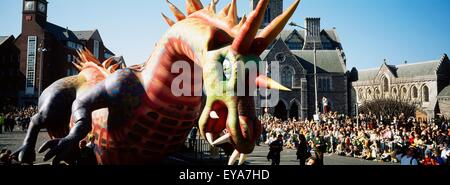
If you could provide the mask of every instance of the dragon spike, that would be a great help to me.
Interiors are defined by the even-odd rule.
[[[186,0],[186,9],[187,15],[191,15],[193,13],[197,11],[192,3],[192,0]]]
[[[219,16],[224,17],[226,17],[228,13],[231,6],[231,3],[228,4],[228,5],[223,8],[219,14]]]
[[[295,1],[284,13],[273,20],[257,37],[253,43],[251,49],[252,47],[252,53],[258,55],[260,55],[273,41],[283,29],[296,10],[300,2],[300,0],[295,0]]]
[[[259,28],[262,22],[267,8],[269,3],[269,0],[260,0],[255,9],[249,16],[247,20],[244,24],[239,33],[236,37],[232,45],[232,49],[235,49],[233,50],[242,54],[248,54],[250,50],[250,48],[253,42]]]
[[[72,62],[72,63],[74,66],[78,71],[82,71],[83,67],[82,66],[77,64],[76,62]]]
[[[163,17],[166,22],[170,27],[174,25],[176,23],[173,21],[165,15],[166,14],[161,13]]]
[[[113,73],[117,70],[116,69],[121,65],[119,64],[115,64],[111,66],[107,69],[108,72]]]
[[[82,57],[82,50],[80,49],[78,49],[76,50],[78,57]],[[83,61],[84,60],[79,60],[78,64],[79,63],[82,63]]]
[[[189,15],[197,11],[202,9],[203,7],[202,3],[198,0],[186,0],[186,2],[187,14]]]
[[[170,10],[171,10],[178,21],[184,20],[186,18],[184,14],[174,5],[168,0],[165,1],[168,3]]]
[[[102,65],[104,69],[108,69],[111,65],[112,61],[113,63],[113,58],[108,58],[108,59],[104,61]]]
[[[227,17],[234,27],[235,24],[236,25],[238,20],[236,0],[232,0],[231,7],[229,9]]]
[[[238,25],[237,25],[233,27],[233,31],[236,31],[234,32],[239,33],[239,31],[242,27],[246,21],[247,19],[246,15],[244,14],[241,19],[241,20]]]
[[[284,91],[291,91],[291,90],[275,81],[272,79],[264,75],[260,75],[256,78],[255,82],[257,87],[271,89],[279,90]]]
[[[90,52],[88,48],[85,48],[85,52],[84,50],[85,55],[84,55],[88,62],[89,61],[94,62],[96,64],[100,66],[102,65],[98,59],[91,53],[93,52]]]

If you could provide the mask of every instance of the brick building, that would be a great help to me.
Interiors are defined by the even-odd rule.
[[[104,44],[98,30],[75,31],[47,22],[47,8],[48,2],[45,0],[23,0],[22,27],[21,33],[14,42],[20,52],[19,62],[20,64],[20,72],[24,74],[25,80],[18,94],[20,98],[19,105],[36,104],[37,98],[42,91],[52,83],[57,80],[64,77],[78,73],[71,63],[74,59],[76,55],[76,50],[86,47],[101,61],[114,55]]]
[[[24,76],[20,73],[19,68],[19,53],[20,53],[18,49],[15,45],[15,39],[13,35],[9,36],[0,36],[0,82],[1,86],[0,95],[0,106],[2,107],[5,105],[13,105],[17,103],[18,97],[17,93],[20,88],[20,84],[23,84],[24,80]]]

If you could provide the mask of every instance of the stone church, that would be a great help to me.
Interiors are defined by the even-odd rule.
[[[450,63],[447,54],[442,54],[444,55],[435,60],[414,63],[397,65],[390,65],[385,62],[379,68],[360,70],[358,72],[358,81],[353,82],[353,93],[356,100],[359,104],[378,98],[390,98],[403,100],[416,105],[419,109],[418,114],[422,114],[425,118],[432,119],[437,113],[443,113],[448,119],[450,116],[450,105],[449,101],[450,93]]]
[[[270,114],[282,119],[292,118],[301,119],[312,118],[316,111],[315,100],[317,100],[319,111],[323,111],[322,100],[325,96],[332,111],[337,111],[343,114],[349,113],[349,91],[351,84],[348,79],[349,75],[346,66],[346,58],[339,37],[335,28],[329,29],[321,29],[320,18],[306,18],[305,23],[305,27],[308,31],[301,29],[287,29],[281,32],[277,39],[260,57],[262,61],[273,62],[278,62],[280,67],[280,82],[285,86],[293,90],[290,92],[280,92],[279,104],[274,107],[267,107],[267,110]],[[283,0],[272,0],[266,13],[262,27],[263,28],[275,18],[283,12]],[[314,45],[316,48],[317,79],[317,85],[318,93],[315,98],[314,65]],[[258,113],[263,114],[266,109],[265,105],[261,105],[261,100],[265,98],[260,96],[256,98]],[[252,0],[251,3],[252,8],[256,8],[257,0]]]

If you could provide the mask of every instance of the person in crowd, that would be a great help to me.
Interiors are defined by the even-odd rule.
[[[79,153],[77,156],[75,163],[77,165],[97,165],[97,162],[94,151],[93,149],[86,146],[87,144],[86,140],[82,140],[79,144]]]
[[[95,142],[95,136],[93,134],[89,134],[88,138],[88,142],[86,146],[86,147],[91,149],[93,150],[95,154],[102,155],[102,151],[100,147],[101,146],[98,146]]]
[[[397,155],[397,159],[400,161],[401,165],[419,165],[419,163],[415,156],[414,151],[415,153],[415,148],[413,147],[409,147],[406,151],[405,153],[401,153]]]
[[[1,112],[0,115],[0,134],[4,133],[3,132],[3,127],[5,122],[5,118],[3,114]]]
[[[196,145],[197,138],[197,134],[198,130],[196,126],[194,126],[191,130],[188,137],[189,150],[194,150],[194,148]]]
[[[273,141],[269,146],[270,146],[268,157],[268,158],[272,160],[272,165],[280,165],[280,158],[281,152],[283,149],[283,135],[279,134],[281,135],[278,135],[277,140]]]
[[[434,159],[431,155],[431,153],[427,153],[426,152],[425,157],[421,162],[420,161],[421,165],[428,166],[433,166],[438,165],[435,159],[435,157]]]
[[[311,153],[307,150],[307,146],[308,144],[306,140],[306,137],[302,134],[300,134],[299,137],[299,143],[298,143],[296,155],[297,155],[297,159],[299,159],[301,167],[302,165],[303,167],[306,163],[306,161],[311,155]]]

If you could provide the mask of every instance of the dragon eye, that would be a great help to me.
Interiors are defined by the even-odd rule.
[[[231,77],[232,70],[232,66],[231,62],[227,59],[225,58],[223,62],[223,66],[224,76],[226,80],[229,80]]]

